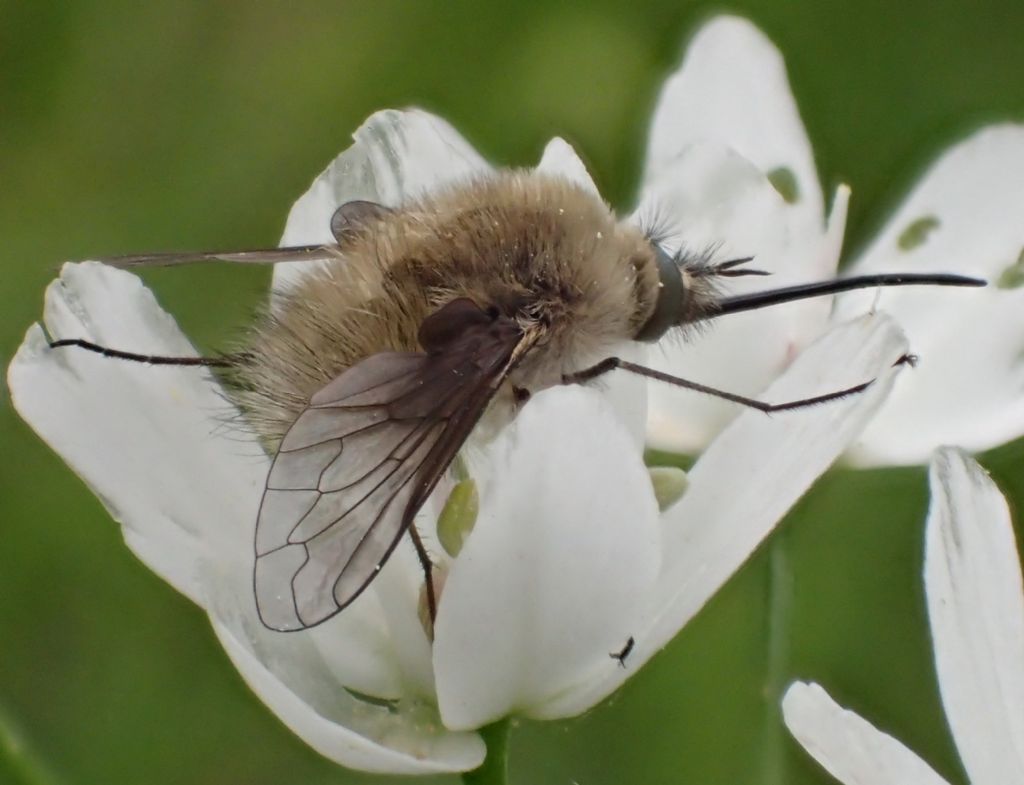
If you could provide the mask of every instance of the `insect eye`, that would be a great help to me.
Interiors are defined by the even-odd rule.
[[[678,323],[683,307],[685,290],[679,265],[675,259],[663,250],[659,244],[652,242],[659,276],[659,290],[654,310],[648,320],[635,336],[635,340],[649,342],[657,341],[670,328]]]

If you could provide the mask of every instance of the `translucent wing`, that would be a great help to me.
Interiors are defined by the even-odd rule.
[[[336,246],[326,245],[312,245],[292,247],[228,252],[183,252],[153,253],[106,258],[102,260],[105,264],[125,269],[156,266],[173,266],[186,264],[210,262],[223,262],[241,264],[272,264],[290,262],[326,261],[339,258],[339,250]]]
[[[468,300],[456,300],[424,322],[419,336],[428,353],[379,353],[351,367],[318,391],[284,437],[269,474],[257,522],[254,582],[258,612],[265,626],[282,631],[303,629],[324,622],[356,598],[374,578],[482,414],[510,368],[523,333],[512,320],[493,319]]]
[[[330,226],[338,245],[315,245],[228,252],[187,252],[151,253],[107,258],[101,261],[114,267],[125,268],[178,265],[209,262],[221,262],[241,264],[270,264],[309,261],[327,261],[339,258],[341,246],[351,240],[363,231],[371,229],[395,211],[370,201],[354,200],[339,206],[332,216]]]

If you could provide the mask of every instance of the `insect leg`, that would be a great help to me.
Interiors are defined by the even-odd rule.
[[[874,379],[844,389],[812,397],[776,404],[771,404],[680,378],[615,357],[610,357],[590,367],[571,374],[563,375],[562,384],[584,383],[615,369],[620,369],[680,387],[716,397],[767,413],[797,409],[838,400],[862,392],[874,383]],[[895,362],[894,366],[906,364],[913,365],[917,357],[907,354],[902,356]]]
[[[62,339],[49,342],[49,348],[54,349],[68,347],[78,347],[111,358],[154,365],[221,367],[230,367],[236,364],[242,355],[229,355],[222,357],[178,357],[154,355],[148,355],[114,349],[102,346],[83,339]]]
[[[625,668],[626,666],[626,659],[632,651],[635,645],[635,638],[630,636],[621,650],[617,652],[613,652],[609,653],[609,657],[618,661],[620,667]]]
[[[427,604],[431,630],[431,636],[437,613],[437,602],[433,580],[433,564],[419,534],[414,524],[410,524],[408,530],[410,536],[413,542],[424,573]]]
[[[532,393],[527,388],[513,386],[512,390],[515,402],[519,405],[524,405],[531,397]]]

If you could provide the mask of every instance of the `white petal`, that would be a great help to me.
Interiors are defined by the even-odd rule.
[[[828,236],[821,225],[809,233],[792,220],[792,213],[761,172],[748,161],[729,149],[710,144],[691,145],[647,187],[636,215],[641,222],[649,216],[678,220],[681,241],[689,250],[716,249],[715,258],[722,260],[753,255],[752,267],[772,272],[771,278],[753,276],[729,281],[725,293],[734,294],[827,278],[835,269],[840,248],[835,236],[845,214],[844,192],[838,192],[835,227]],[[706,332],[668,335],[651,354],[653,366],[662,371],[741,395],[756,395],[785,368],[799,351],[822,332],[831,305],[826,297],[753,312],[726,316],[711,323]],[[681,452],[698,452],[736,413],[736,408],[717,399],[652,384],[650,388],[649,440],[654,446]]]
[[[646,437],[648,417],[648,382],[644,377],[623,371],[618,371],[609,374],[598,382],[593,383],[594,388],[600,391],[614,410],[616,418],[629,432],[638,451],[642,451],[647,443]],[[650,366],[649,359],[652,353],[646,344],[630,341],[610,349],[607,356],[616,356],[639,365]],[[594,362],[599,362],[603,358],[594,358]]]
[[[655,222],[659,229],[663,223],[671,234],[668,244],[673,249],[681,246],[698,252],[709,247],[715,249],[717,257],[755,256],[756,266],[777,275],[806,278],[803,267],[811,264],[807,259],[791,259],[782,253],[795,242],[806,239],[788,222],[783,199],[754,164],[726,146],[711,142],[702,142],[689,145],[647,182],[634,217],[641,224]],[[735,281],[736,286],[750,284],[742,278]],[[819,225],[815,234],[819,237],[823,232],[823,225]]]
[[[337,206],[353,200],[367,200],[391,207],[396,207],[447,183],[489,171],[489,166],[447,122],[422,110],[413,109],[405,111],[387,110],[374,113],[353,135],[354,144],[335,159],[296,203],[290,212],[281,242],[282,246],[331,243],[330,219]],[[293,284],[313,263],[277,264],[274,274],[274,287],[282,288]]]
[[[447,727],[473,728],[514,712],[537,717],[561,716],[557,701],[567,692],[621,670],[608,653],[619,650],[636,628],[658,567],[658,531],[657,510],[647,473],[631,439],[598,393],[577,386],[546,391],[536,396],[493,446],[496,481],[483,490],[479,519],[449,575],[439,609],[434,650],[439,706]]]
[[[895,372],[891,363],[905,351],[905,341],[895,324],[881,314],[839,326],[806,350],[791,367],[763,396],[763,401],[783,402],[838,389],[876,377],[877,382],[861,395],[819,406],[769,416],[749,409],[719,435],[689,473],[690,484],[684,497],[662,515],[662,565],[650,606],[633,627],[636,644],[628,660],[630,669],[637,668],[668,643],[742,564],[819,475],[827,469],[860,430],[890,390]],[[593,680],[585,689],[572,694],[573,706],[585,708],[606,696],[615,682]]]
[[[1024,591],[1013,529],[1006,501],[981,467],[960,450],[945,448],[935,454],[930,471],[932,501],[927,523],[925,577],[937,670],[946,714],[964,764],[973,785],[993,785],[1024,781]]]
[[[312,641],[302,633],[277,633],[264,629],[252,615],[241,614],[225,622],[226,608],[219,608],[214,628],[222,644],[248,684],[288,727],[322,755],[351,768],[380,773],[409,774],[464,771],[480,766],[486,752],[483,742],[475,733],[448,733],[440,723],[433,708],[403,702],[390,708],[374,705],[356,698],[343,690],[320,664]]]
[[[797,184],[797,201],[791,207],[804,231],[820,231],[823,221],[822,196],[808,139],[789,87],[782,56],[769,40],[748,20],[722,15],[706,24],[690,42],[681,68],[665,84],[654,115],[645,168],[645,182],[652,182],[687,146],[695,142],[711,142],[727,146],[754,163],[764,173],[787,168]]]
[[[991,284],[984,290],[916,287],[847,294],[838,299],[839,314],[859,313],[877,302],[899,320],[909,336],[913,351],[921,356],[920,371],[902,380],[891,400],[868,429],[853,459],[860,464],[923,463],[936,445],[953,442],[971,450],[987,449],[1022,435],[1024,425],[1024,287],[1004,288],[996,284],[1006,270],[1020,263],[1024,249],[1024,225],[1019,212],[1024,199],[1024,126],[1005,125],[986,128],[948,151],[929,170],[869,250],[850,269],[853,274],[876,272],[956,272],[988,278]],[[917,246],[901,251],[900,238],[908,245],[907,229],[931,219],[938,222],[929,231],[919,230]]]
[[[541,161],[538,163],[537,170],[546,174],[560,176],[599,196],[598,190],[585,165],[571,145],[559,137],[550,140],[544,150]]]
[[[800,355],[789,370],[761,398],[770,402],[784,402],[837,390],[874,378],[878,381],[862,394],[824,405],[766,416],[756,410],[745,410],[702,455],[689,474],[691,484],[685,496],[663,516],[663,565],[659,580],[658,608],[652,629],[638,637],[637,654],[641,660],[666,644],[724,583],[800,497],[849,444],[888,394],[895,374],[892,364],[905,350],[905,340],[896,325],[882,314],[838,326]]]
[[[891,736],[880,731],[858,715],[839,706],[819,685],[796,682],[787,690],[782,703],[784,718],[789,730],[813,757],[844,785],[945,785],[945,780],[912,752]]]
[[[399,548],[370,588],[340,614],[307,632],[277,635],[282,644],[267,665],[288,684],[287,671],[302,672],[333,685],[332,690],[347,688],[380,698],[396,698],[411,693],[432,695],[429,645],[408,640],[409,614],[413,633],[423,639],[423,632],[415,616],[416,587],[409,585],[422,576],[417,565],[403,564],[404,552]],[[200,582],[205,603],[215,622],[236,618],[247,627],[258,627],[253,589],[253,527],[251,523],[244,531],[240,531],[230,546],[220,548],[219,555],[199,565]],[[261,698],[271,702],[257,689]],[[286,642],[301,644],[291,647]]]
[[[313,640],[327,669],[339,684],[362,693],[380,698],[396,698],[413,694],[433,702],[434,691],[430,644],[418,616],[419,591],[423,581],[422,569],[408,539],[404,537],[372,585],[341,613],[307,633]],[[246,561],[236,593],[250,592],[250,565]],[[305,668],[301,661],[288,667]]]
[[[122,524],[126,542],[149,567],[195,601],[201,600],[196,577],[197,561],[224,550],[241,535],[249,552],[255,512],[268,462],[258,446],[233,433],[225,425],[234,413],[204,369],[183,367],[158,367],[106,358],[78,348],[49,349],[40,326],[33,326],[10,366],[8,380],[15,406],[24,419],[59,453],[99,497],[114,518]],[[60,277],[46,291],[45,328],[53,338],[82,338],[113,348],[150,354],[195,356],[194,349],[135,276],[97,263],[65,264]]]
[[[371,588],[378,597],[387,624],[394,658],[401,666],[405,695],[410,693],[428,698],[433,704],[435,692],[431,645],[419,616],[420,591],[424,582],[423,571],[409,537],[402,539]],[[424,537],[425,546],[430,547],[430,541]]]
[[[994,278],[1007,266],[1009,253],[1015,259],[1024,244],[1024,229],[1021,225],[1018,206],[1024,197],[1024,125],[1005,124],[985,128],[948,150],[930,167],[872,245],[851,267],[851,272],[861,273],[890,271],[896,263],[901,269],[926,270],[936,265],[949,271]],[[901,235],[917,220],[931,217],[939,222],[930,230],[919,233],[919,242],[904,250],[900,244]],[[905,289],[882,292],[886,307],[915,292]],[[875,299],[870,295],[861,295],[869,301]]]
[[[263,668],[238,652],[239,643],[224,636],[217,609],[232,608],[232,617],[257,625],[251,587],[252,538],[256,511],[269,463],[259,447],[225,426],[236,414],[203,369],[151,366],[110,359],[77,348],[49,349],[40,326],[33,326],[10,368],[9,383],[17,410],[83,478],[123,527],[126,543],[152,569],[212,613],[214,623],[240,667],[255,673]],[[47,292],[46,325],[52,337],[79,337],[126,351],[194,357],[194,349],[134,275],[95,263],[66,266]],[[326,666],[314,646],[314,636],[281,635],[260,629],[261,634],[272,639],[275,665],[317,682],[321,694],[342,693],[339,674],[351,688],[386,692],[403,673],[391,656],[372,663],[358,657],[382,636],[366,624],[366,611],[373,611],[374,595],[367,592],[366,610],[354,605],[339,623],[347,632]],[[246,672],[258,694],[316,746],[320,725],[302,730],[300,721],[289,718],[313,712],[301,703],[311,695],[286,694],[287,687],[275,680],[270,687]],[[476,766],[483,753],[479,751],[457,762],[388,764],[383,770],[446,770]],[[335,727],[334,735],[352,736],[355,732]],[[349,765],[363,765],[360,758],[345,757]],[[324,751],[339,760],[339,751]]]
[[[201,586],[215,631],[237,668],[256,695],[301,738],[324,755],[353,768],[391,773],[419,773],[463,770],[478,765],[484,753],[481,741],[473,735],[449,733],[441,724],[436,711],[431,680],[429,646],[416,616],[416,579],[420,574],[403,563],[403,554],[397,550],[369,590],[338,615],[317,628],[305,632],[281,633],[264,628],[256,613],[252,587],[252,536],[229,552],[200,565]],[[351,694],[348,690],[383,699],[401,699],[391,707],[378,706]]]
[[[322,660],[322,667],[330,673],[336,689],[341,685],[361,693],[385,699],[400,698],[406,687],[402,674],[402,668],[397,656],[398,651],[392,639],[385,614],[376,591],[371,589],[362,595],[342,613],[306,633],[316,646]]]

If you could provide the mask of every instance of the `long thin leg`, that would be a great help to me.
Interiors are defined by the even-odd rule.
[[[221,367],[232,367],[243,356],[239,355],[220,357],[178,357],[140,354],[113,349],[99,345],[83,339],[61,339],[49,342],[50,349],[69,347],[78,347],[111,358],[154,365]]]
[[[437,610],[437,603],[433,581],[433,564],[414,523],[407,529],[413,542],[425,576],[427,606],[430,621],[431,637],[433,636],[433,627],[436,620]]]
[[[245,355],[232,355],[219,358],[197,357],[175,357],[134,353],[108,348],[83,339],[62,339],[49,342],[50,348],[77,347],[111,358],[154,365],[220,367],[230,367],[237,363]],[[433,564],[414,525],[408,530],[414,545],[425,576],[428,611],[432,628],[438,611],[435,589],[432,578]]]
[[[797,409],[837,400],[862,392],[875,382],[872,380],[837,391],[808,398],[776,404],[772,404],[735,394],[677,377],[627,361],[617,357],[610,357],[590,367],[571,374],[563,375],[562,384],[584,383],[615,369],[620,369],[697,392],[707,394],[767,413]],[[917,358],[908,354],[900,357],[893,365],[914,364]]]

